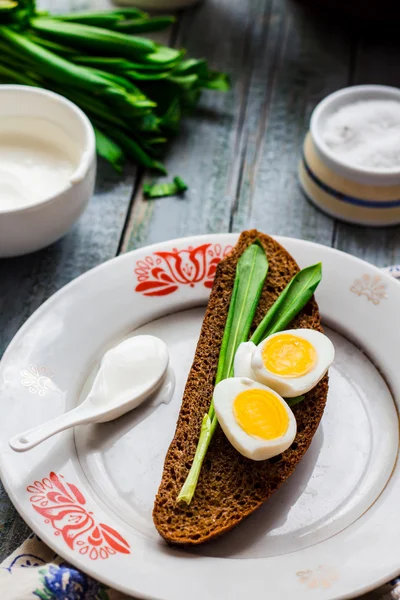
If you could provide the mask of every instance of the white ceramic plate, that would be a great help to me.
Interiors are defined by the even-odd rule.
[[[353,597],[390,579],[400,572],[398,544],[400,533],[400,469],[396,463],[399,443],[397,406],[400,401],[399,341],[400,337],[400,286],[395,280],[363,261],[323,246],[288,238],[279,239],[303,267],[322,260],[324,276],[316,294],[327,330],[336,345],[337,357],[331,370],[328,406],[312,445],[296,471],[268,503],[234,531],[211,544],[189,551],[170,548],[158,537],[151,519],[152,504],[160,479],[165,452],[172,437],[186,376],[192,359],[216,264],[236,241],[236,233],[180,239],[137,250],[117,258],[80,277],[49,299],[24,325],[7,350],[0,364],[0,454],[1,478],[17,509],[35,532],[61,556],[104,583],[137,597],[161,600],[207,600],[260,598],[324,600]],[[76,406],[94,374],[100,358],[108,347],[130,333],[152,332],[168,342],[176,383],[171,401],[158,404],[155,400],[112,423],[82,428],[58,435],[26,454],[17,454],[8,447],[8,438]]]

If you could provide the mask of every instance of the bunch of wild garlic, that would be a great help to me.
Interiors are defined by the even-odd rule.
[[[155,31],[168,27],[175,19],[169,16],[152,17],[136,8],[99,12],[88,12],[54,16],[37,11],[34,0],[0,0],[0,83],[15,83],[46,88],[64,95],[82,108],[89,117],[95,128],[98,153],[109,161],[120,171],[126,156],[145,167],[166,174],[165,168],[159,160],[165,143],[178,130],[182,115],[195,107],[202,89],[207,88],[222,91],[229,89],[228,77],[221,73],[210,71],[205,60],[185,59],[185,51],[163,46],[150,39],[132,34]]]

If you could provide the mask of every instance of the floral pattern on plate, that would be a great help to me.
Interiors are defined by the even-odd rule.
[[[299,579],[300,583],[304,584],[310,589],[326,588],[330,588],[338,579],[338,574],[336,569],[329,567],[322,566],[318,566],[315,570],[308,570],[300,571],[296,574]]]
[[[386,285],[382,281],[382,277],[378,275],[371,276],[365,273],[360,279],[356,279],[350,289],[351,292],[359,296],[364,296],[375,305],[379,304],[381,300],[385,299],[387,297],[386,290]]]
[[[196,247],[190,246],[186,249],[179,250],[175,247],[169,252],[155,252],[151,255],[141,260],[137,261],[135,271],[138,283],[134,291],[142,293],[147,296],[161,296],[168,295],[178,290],[180,286],[188,286],[193,287],[199,283],[203,283],[206,288],[211,288],[218,264],[232,249],[231,244],[224,248],[219,244],[212,244],[208,243]]]
[[[29,365],[28,369],[24,369],[20,371],[21,379],[21,384],[25,387],[29,388],[29,392],[36,394],[41,397],[45,395],[49,389],[53,389],[54,387],[52,380],[53,372],[45,366],[41,366]]]
[[[31,485],[27,487],[27,491],[31,494],[30,501],[34,509],[45,518],[45,523],[51,524],[55,531],[55,535],[61,535],[66,543],[72,550],[76,550],[82,555],[87,555],[91,560],[106,559],[118,553],[130,554],[130,547],[127,541],[114,529],[103,523],[97,524],[91,512],[84,508],[86,502],[85,498],[75,485],[62,481],[64,477],[51,471],[50,476],[40,481],[36,481]]]

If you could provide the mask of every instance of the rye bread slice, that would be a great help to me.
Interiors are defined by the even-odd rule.
[[[183,545],[199,544],[212,539],[234,527],[266,501],[290,475],[307,450],[317,429],[324,410],[328,389],[328,376],[307,394],[305,400],[293,408],[297,423],[297,435],[291,447],[281,455],[265,461],[256,462],[244,457],[233,448],[219,426],[209,447],[200,476],[194,498],[189,506],[176,504],[176,499],[188,473],[196,450],[202,418],[208,410],[212,396],[220,348],[238,259],[245,249],[258,238],[261,242],[269,259],[269,270],[253,326],[257,325],[279,294],[300,268],[286,250],[270,237],[255,230],[243,232],[231,253],[219,264],[204,319],[193,363],[188,376],[175,434],[166,456],[162,479],[155,501],[153,519],[158,532],[169,543]],[[292,323],[291,328],[309,328],[322,331],[317,303],[312,299]]]

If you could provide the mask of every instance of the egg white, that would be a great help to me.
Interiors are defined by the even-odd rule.
[[[333,361],[335,352],[332,342],[323,334],[317,331],[310,329],[298,329],[294,330],[289,330],[271,335],[260,343],[253,352],[251,356],[250,364],[256,380],[270,387],[285,398],[291,398],[306,393],[316,386],[326,373]],[[309,372],[302,376],[290,378],[277,375],[269,371],[265,366],[262,357],[262,352],[267,341],[274,337],[282,335],[282,333],[295,335],[304,339],[311,343],[315,350],[317,356],[316,363]]]
[[[244,377],[233,377],[224,380],[217,384],[214,391],[214,407],[218,421],[227,438],[237,451],[247,458],[258,461],[268,459],[281,453],[288,449],[293,442],[295,438],[297,430],[296,420],[290,408],[283,399],[272,389],[260,383]],[[258,389],[265,390],[273,394],[283,406],[288,416],[289,421],[288,428],[285,434],[273,440],[264,440],[248,434],[242,428],[236,420],[233,409],[233,404],[236,397],[242,392],[251,389]]]
[[[248,341],[240,344],[236,352],[234,360],[234,377],[246,377],[256,381],[255,375],[251,367],[251,361],[252,355],[256,348],[256,345],[252,341]]]

